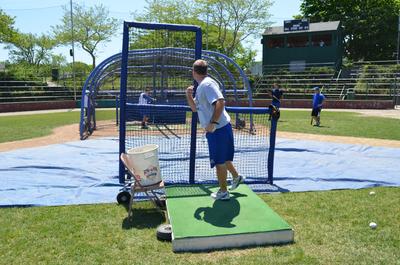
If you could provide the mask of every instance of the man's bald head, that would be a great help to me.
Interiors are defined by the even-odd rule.
[[[207,75],[208,63],[204,60],[198,59],[200,60],[196,60],[193,64],[193,71],[199,75]]]

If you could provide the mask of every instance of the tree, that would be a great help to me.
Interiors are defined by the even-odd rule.
[[[206,29],[206,23],[199,19],[198,18],[198,14],[193,7],[194,1],[176,0],[147,0],[147,5],[144,12],[140,14],[133,14],[134,18],[133,19],[137,21],[141,21],[159,23],[184,24],[196,25]],[[144,45],[150,41],[156,39],[158,43],[168,42],[163,40],[164,37],[168,38],[168,36],[163,36],[163,34],[158,34],[155,32],[140,37],[138,40],[134,40],[130,47],[132,49],[144,48]],[[184,47],[189,47],[193,48],[194,40],[194,34],[175,34],[174,39],[177,45]],[[212,41],[208,47],[211,50],[219,51],[218,46],[215,41]],[[203,39],[203,49],[205,49],[205,43]]]
[[[14,23],[14,18],[9,16],[0,9],[0,43],[4,42],[8,42],[12,39],[16,32],[14,28],[13,29]]]
[[[12,40],[6,47],[10,52],[10,56],[12,61],[19,63],[20,62],[25,62],[36,67],[37,68],[41,65],[50,62],[52,57],[51,50],[55,47],[56,43],[54,39],[46,35],[39,36],[29,33],[27,34],[23,33],[19,33],[14,36]]]
[[[81,47],[85,51],[92,57],[92,67],[96,67],[96,50],[99,44],[105,42],[109,42],[112,36],[114,36],[119,26],[117,19],[111,18],[109,15],[109,10],[102,5],[97,5],[93,7],[87,8],[78,4],[73,4],[73,35],[71,28],[71,17],[70,10],[66,7],[64,7],[64,13],[61,25],[58,25],[52,28],[57,38],[63,45],[68,45],[73,41],[77,42]]]
[[[251,36],[258,37],[269,24],[269,15],[268,10],[272,3],[270,0],[194,0],[198,5],[197,11],[202,19],[205,20],[209,16],[210,23],[216,27],[217,33],[216,39],[219,46],[223,53],[229,56],[235,57],[235,54],[241,43]]]
[[[177,0],[146,0],[147,5],[144,9],[145,11],[144,13],[135,15],[135,18],[139,19],[140,21],[144,21],[160,23],[166,23],[185,24],[190,21],[194,21],[198,19],[192,18],[195,14],[194,10],[191,5],[193,1]]]
[[[255,51],[243,48],[243,44],[249,36],[258,37],[268,24],[268,10],[271,4],[271,0],[189,0],[185,1],[181,0],[147,0],[147,6],[144,14],[134,15],[135,20],[163,23],[190,24],[201,26],[203,33],[203,49],[205,49],[206,43],[204,33],[208,34],[208,49],[223,53],[239,62],[242,67],[246,66],[255,58]]]
[[[337,20],[341,20],[344,30],[345,55],[352,60],[386,60],[393,57],[394,53],[396,52],[397,34],[398,29],[397,24],[400,5],[400,1],[396,0],[355,0],[351,1],[345,0],[303,0],[301,7],[301,11],[304,16],[310,18],[310,22],[332,21]]]

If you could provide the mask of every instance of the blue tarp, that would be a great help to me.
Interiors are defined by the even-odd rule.
[[[28,148],[0,153],[0,206],[59,205],[104,203],[116,202],[116,197],[121,187],[118,181],[118,138],[104,138],[58,144],[35,148]],[[274,181],[275,186],[265,185],[250,185],[256,191],[309,191],[339,189],[355,189],[379,186],[400,186],[400,148],[388,148],[301,140],[278,139],[275,154]]]

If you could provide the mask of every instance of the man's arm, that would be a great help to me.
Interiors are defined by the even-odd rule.
[[[187,101],[190,107],[193,112],[197,112],[196,105],[193,98],[193,86],[189,86],[186,91],[186,95]]]
[[[225,102],[224,99],[219,99],[214,103],[215,105],[215,107],[214,112],[212,116],[211,122],[213,121],[218,122],[219,119],[223,111],[225,106]]]
[[[323,94],[321,97],[321,101],[319,105],[317,106],[321,108],[325,100],[325,96]]]
[[[209,123],[205,129],[208,132],[214,132],[217,124],[218,124],[218,121],[220,118],[225,106],[225,102],[224,99],[218,99],[214,104],[215,107],[214,110],[212,117]]]
[[[156,99],[151,97],[148,95],[144,94],[143,96],[144,98],[147,102],[151,102],[152,103],[156,101]]]

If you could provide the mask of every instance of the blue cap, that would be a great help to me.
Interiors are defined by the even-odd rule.
[[[319,90],[321,89],[317,86],[312,89],[314,90]]]

